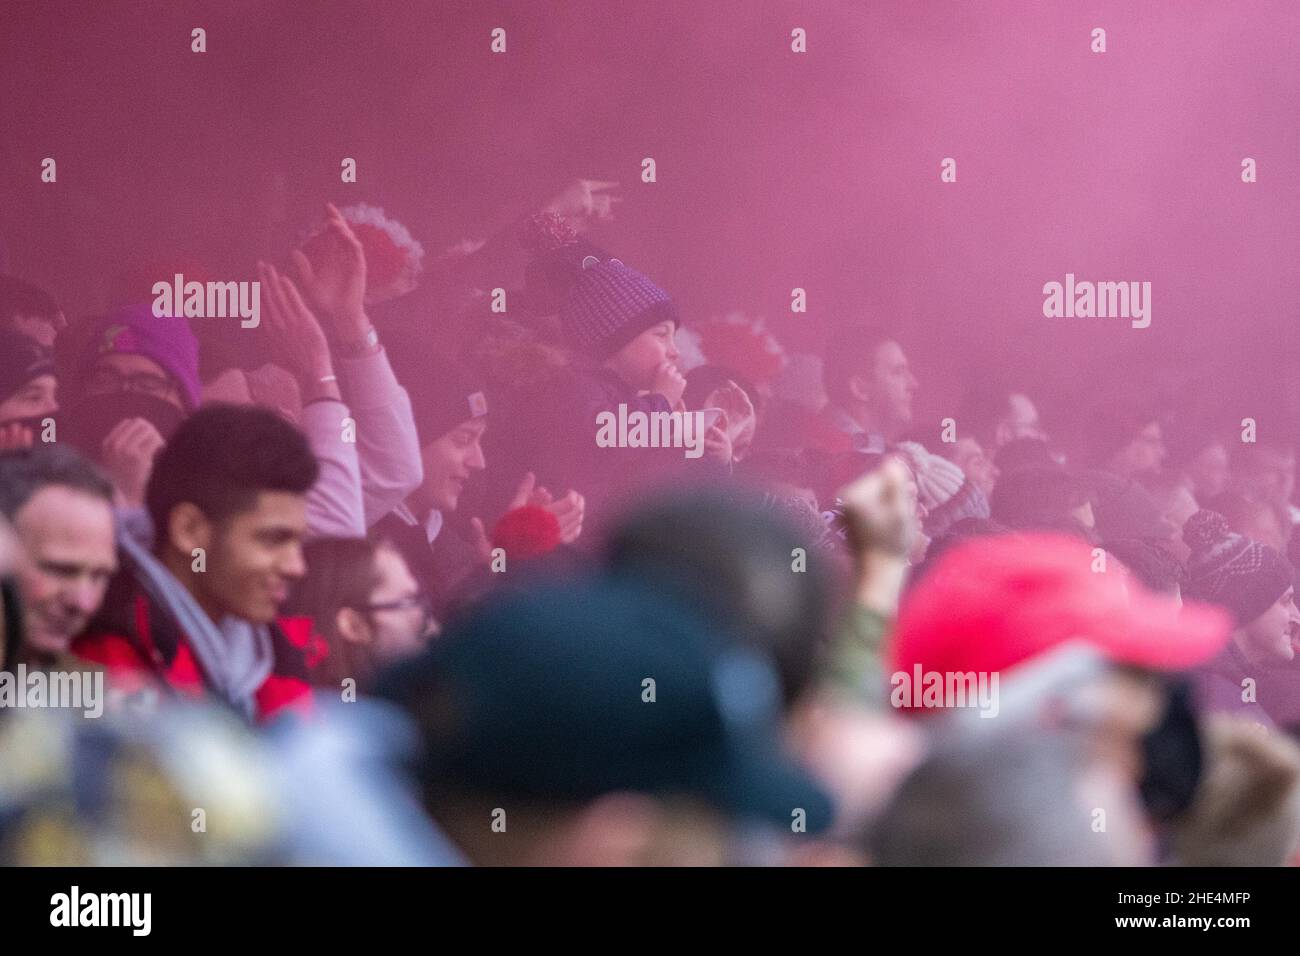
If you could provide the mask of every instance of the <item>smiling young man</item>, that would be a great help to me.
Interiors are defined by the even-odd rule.
[[[481,558],[475,546],[461,531],[447,527],[447,520],[457,509],[466,485],[487,466],[481,443],[487,427],[488,405],[484,390],[468,366],[423,358],[402,364],[403,380],[409,391],[420,446],[423,480],[407,499],[376,525],[376,533],[393,541],[417,580],[432,596],[436,612],[442,613],[459,583],[474,570]]]
[[[271,411],[254,407],[212,405],[185,420],[156,459],[145,498],[156,530],[155,553],[127,552],[125,573],[116,578],[100,615],[73,645],[73,653],[106,666],[123,689],[150,682],[187,696],[214,695],[251,719],[264,719],[289,706],[304,708],[310,703],[307,674],[310,621],[278,616],[291,584],[305,573],[301,540],[306,530],[306,495],[318,477],[317,462],[303,434]]]

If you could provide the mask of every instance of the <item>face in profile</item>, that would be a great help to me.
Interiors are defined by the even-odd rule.
[[[1297,639],[1300,635],[1300,611],[1296,610],[1294,588],[1289,588],[1268,610],[1237,632],[1236,638],[1242,651],[1250,661],[1283,663],[1295,657]]]
[[[882,343],[877,350],[872,380],[873,404],[879,408],[893,427],[902,427],[911,423],[913,416],[913,399],[919,384],[911,371],[907,358],[899,344],[891,340]]]
[[[369,596],[368,607],[364,619],[368,633],[366,642],[381,665],[407,657],[421,650],[429,638],[431,621],[418,585],[399,552],[387,545],[376,549],[374,567],[378,581]]]
[[[422,449],[424,481],[416,497],[421,508],[450,513],[455,511],[465,487],[475,472],[483,470],[486,464],[481,442],[486,429],[486,417],[478,417],[465,421]]]
[[[627,384],[639,390],[646,390],[652,387],[656,372],[664,362],[675,364],[680,356],[675,341],[676,326],[673,322],[665,320],[644,331],[626,345],[605,364]]]

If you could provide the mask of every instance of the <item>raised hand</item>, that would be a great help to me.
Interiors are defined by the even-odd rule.
[[[329,346],[319,322],[304,300],[291,279],[278,273],[273,265],[259,262],[258,267],[267,306],[266,328],[271,360],[295,376],[304,390],[304,400],[315,385],[333,374]]]
[[[579,538],[582,532],[585,509],[585,498],[574,490],[570,490],[566,495],[544,506],[556,516],[560,527],[560,541],[565,544],[571,544]]]
[[[852,482],[840,491],[839,496],[844,505],[851,545],[859,555],[869,551],[876,551],[896,556],[906,556],[911,549],[918,525],[916,499],[913,484],[905,466],[895,458],[887,457],[880,466]]]
[[[718,407],[723,409],[725,413],[727,435],[730,440],[733,457],[740,458],[749,447],[753,440],[756,428],[756,411],[747,393],[734,381],[728,380],[724,385],[714,390],[705,401],[705,407]]]
[[[613,192],[620,186],[618,182],[587,179],[576,179],[544,207],[544,211],[553,212],[563,217],[578,231],[584,231],[596,222],[607,222],[613,220],[613,206],[624,198]]]
[[[559,499],[554,499],[552,495],[546,488],[536,486],[536,478],[533,472],[528,472],[522,480],[506,510],[511,510],[528,505],[544,508],[556,517],[560,527],[560,538],[562,543],[569,544],[576,540],[581,534],[585,510],[585,498],[572,489]]]
[[[117,423],[102,441],[100,460],[113,483],[123,504],[128,507],[142,506],[154,459],[166,442],[153,424],[142,418],[127,418]]]
[[[733,455],[733,446],[727,430],[725,413],[721,419],[706,431],[703,443],[703,457],[712,459],[727,466],[731,463]]]
[[[480,562],[485,563],[491,561],[492,551],[492,545],[482,521],[479,517],[470,518],[471,533],[470,543]]]
[[[536,492],[536,481],[535,474],[530,471],[523,477],[507,507],[506,511],[513,510],[533,502]],[[549,501],[549,494],[542,489],[547,501]]]
[[[363,247],[344,217],[334,205],[326,204],[326,222],[323,230],[315,235],[292,254],[297,272],[308,300],[329,321],[335,324],[335,331],[343,332],[346,327],[365,323],[366,262]]]

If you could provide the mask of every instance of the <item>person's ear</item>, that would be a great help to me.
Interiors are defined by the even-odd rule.
[[[197,506],[189,502],[183,502],[173,507],[168,517],[167,539],[172,548],[185,555],[192,555],[195,549],[202,549],[206,551],[211,547],[215,534],[215,526]]]
[[[870,384],[867,376],[857,375],[851,375],[848,380],[848,390],[851,397],[855,400],[861,402],[869,402],[871,394]]]
[[[341,639],[346,643],[364,646],[371,644],[372,635],[371,630],[363,615],[353,608],[343,607],[336,612],[335,619],[335,628]]]

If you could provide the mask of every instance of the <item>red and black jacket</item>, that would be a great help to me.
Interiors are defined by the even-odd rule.
[[[73,641],[71,652],[81,659],[101,665],[109,674],[116,689],[128,694],[152,685],[187,698],[201,698],[209,693],[209,685],[183,631],[170,612],[147,595],[130,574],[122,574],[113,581],[103,607],[82,635]],[[268,625],[273,649],[273,669],[254,694],[255,716],[259,722],[288,711],[306,714],[312,710],[311,688],[308,679],[309,671],[324,653],[323,643],[313,633],[310,617],[284,617]]]

